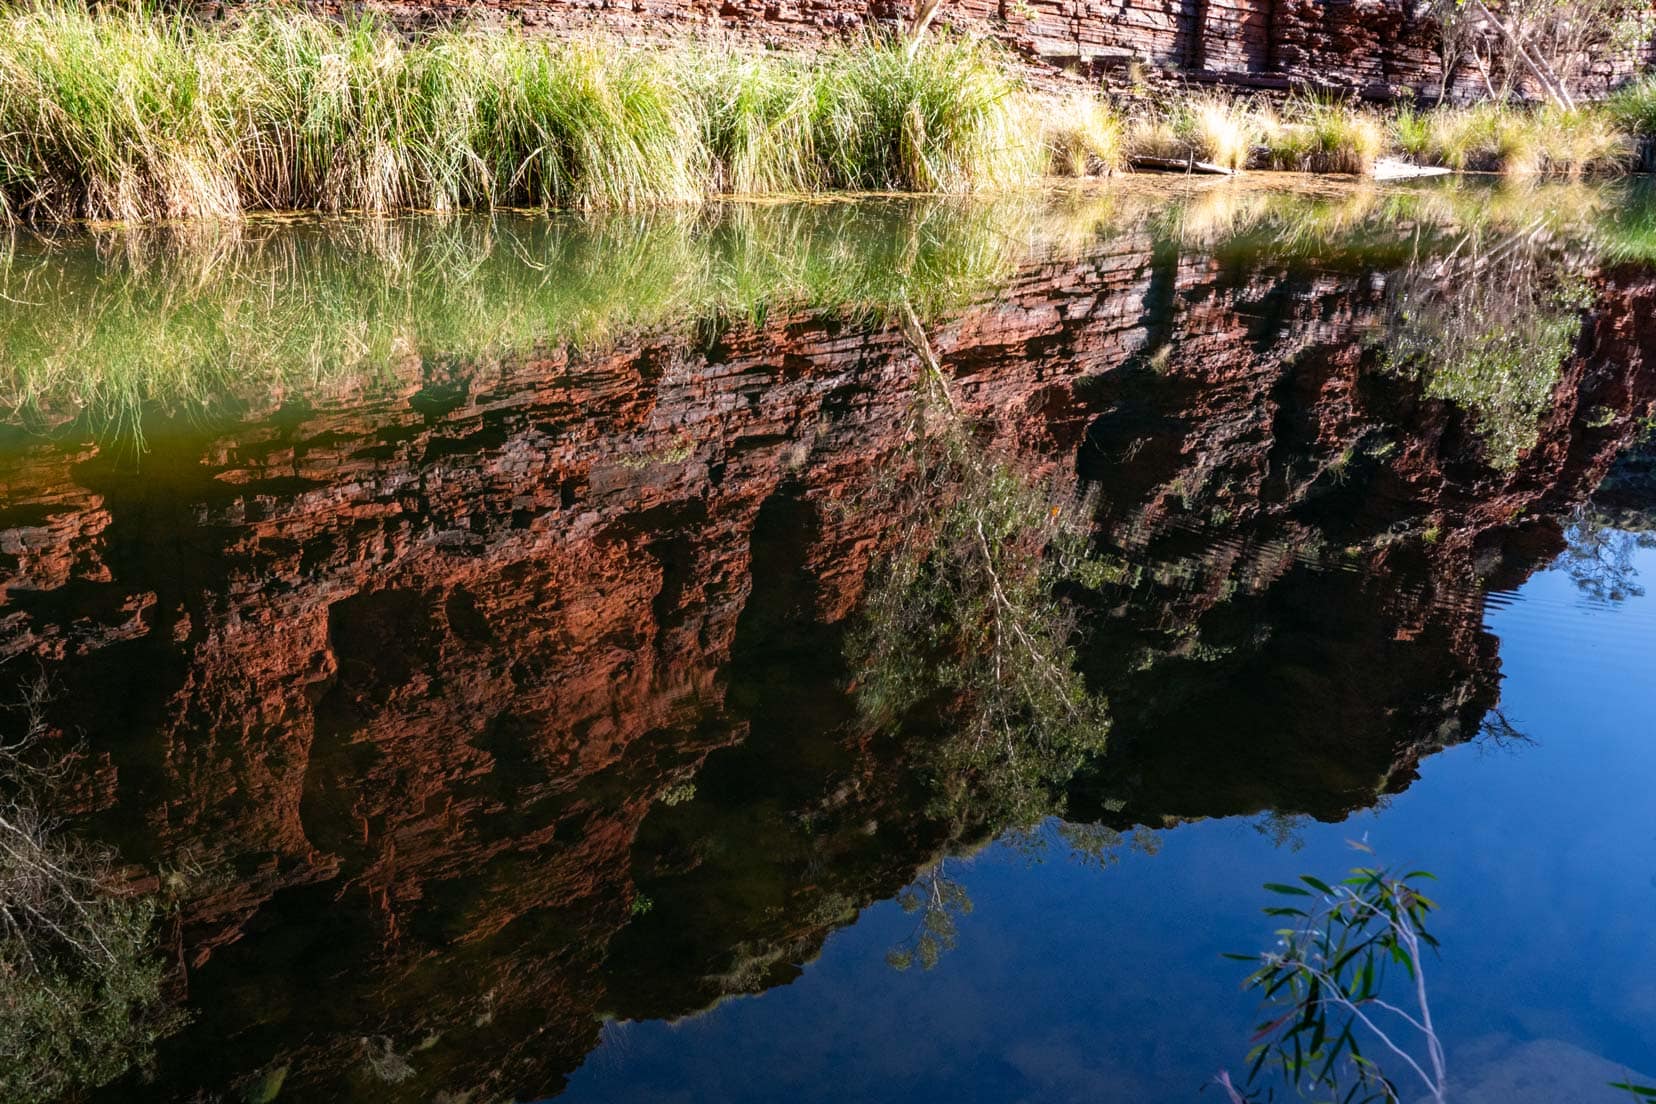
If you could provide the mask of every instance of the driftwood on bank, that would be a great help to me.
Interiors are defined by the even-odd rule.
[[[1234,170],[1214,163],[1198,161],[1193,158],[1187,159],[1135,155],[1128,158],[1131,167],[1141,169],[1229,176],[1234,174]]]
[[[1186,158],[1133,155],[1127,159],[1134,169],[1165,172],[1173,172],[1231,176],[1237,171],[1217,164]],[[1376,181],[1386,181],[1449,175],[1450,169],[1437,166],[1424,166],[1393,158],[1380,158],[1375,162],[1369,175]]]
[[[1371,174],[1373,179],[1379,181],[1397,180],[1448,175],[1452,170],[1439,166],[1424,166],[1391,158],[1382,158],[1375,161]]]

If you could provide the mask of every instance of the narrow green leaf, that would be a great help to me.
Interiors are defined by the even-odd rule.
[[[1255,1058],[1251,1066],[1248,1075],[1247,1080],[1250,1084],[1255,1080],[1265,1060],[1271,1052],[1269,1047],[1261,1046],[1258,1049],[1259,1053]]]

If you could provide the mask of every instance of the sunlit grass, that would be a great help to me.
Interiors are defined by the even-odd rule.
[[[1647,75],[1627,85],[1612,95],[1605,104],[1606,112],[1622,131],[1637,138],[1646,139],[1656,137],[1656,76]]]
[[[1253,145],[1256,128],[1250,113],[1240,104],[1217,96],[1197,96],[1184,107],[1183,114],[1190,139],[1204,159],[1225,168],[1238,169],[1245,167]]]
[[[1276,111],[1207,92],[1176,97],[1128,126],[1115,108],[1092,94],[1055,97],[1025,85],[1015,59],[984,41],[933,34],[913,53],[894,38],[870,37],[807,55],[684,47],[644,49],[609,39],[552,40],[508,28],[465,24],[410,38],[369,17],[339,20],[290,8],[255,7],[218,22],[135,6],[33,0],[0,12],[0,222],[147,221],[304,209],[376,212],[517,207],[598,209],[692,202],[709,196],[858,190],[963,193],[1017,189],[1050,174],[1087,175],[1115,170],[1130,155],[1359,174],[1391,147],[1428,163],[1520,174],[1597,171],[1626,165],[1632,134],[1650,134],[1656,94],[1638,84],[1604,106],[1568,112],[1491,106],[1397,115],[1391,120],[1342,102],[1305,100]]]
[[[712,194],[853,189],[966,192],[1024,184],[1041,174],[1047,154],[1039,116],[1009,61],[983,42],[937,38],[911,54],[892,39],[869,39],[812,56],[713,53],[705,49],[642,50],[611,41],[554,41],[503,28],[461,27],[408,40],[371,18],[342,22],[292,9],[260,9],[221,24],[121,6],[91,8],[51,1],[0,12],[0,214],[10,221],[145,220],[304,208],[371,211],[526,206],[598,208],[693,200]]]
[[[1052,170],[1056,175],[1077,177],[1102,172],[1112,172],[1124,166],[1127,148],[1127,134],[1123,118],[1111,105],[1095,96],[1078,93],[1055,105],[1045,124],[1052,156]]]
[[[1127,132],[1127,148],[1133,156],[1199,161],[1234,170],[1246,167],[1260,124],[1259,116],[1242,102],[1213,94],[1198,94],[1178,99],[1154,113],[1135,120]]]
[[[1382,156],[1399,156],[1421,164],[1518,176],[1622,172],[1631,166],[1647,95],[1636,88],[1608,104],[1571,109],[1482,104],[1425,111],[1408,107],[1389,115],[1337,98],[1298,97],[1279,105],[1228,99],[1208,93],[1178,98],[1132,120],[1126,129],[1126,149],[1134,157],[1204,161],[1232,170],[1246,167],[1340,175],[1368,175]]]
[[[1533,109],[1481,103],[1472,107],[1445,109],[1427,114],[1403,113],[1393,122],[1398,144],[1407,153],[1421,161],[1460,170],[1492,171],[1509,175],[1562,174],[1622,170],[1631,162],[1632,146],[1628,133],[1619,126],[1614,112],[1603,107],[1579,108],[1567,111],[1550,107]]]
[[[1382,120],[1374,113],[1335,99],[1304,98],[1290,102],[1281,114],[1267,107],[1258,110],[1260,136],[1264,162],[1269,168],[1325,173],[1359,175],[1371,172],[1377,159],[1387,150],[1388,137]]]

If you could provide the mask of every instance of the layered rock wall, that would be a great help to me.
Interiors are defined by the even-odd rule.
[[[1120,82],[1159,74],[1187,81],[1263,89],[1334,89],[1382,100],[1434,97],[1444,82],[1435,20],[1420,0],[945,0],[938,23],[996,38],[1042,68]],[[485,4],[443,0],[373,0],[375,5],[412,29],[484,13],[503,14],[534,29],[557,33],[602,31],[637,40],[685,36],[767,48],[815,45],[873,31],[892,31],[904,26],[912,7],[908,0],[490,0]],[[1590,95],[1614,87],[1656,56],[1649,45],[1624,56],[1587,58],[1579,87]],[[1467,58],[1449,76],[1451,98],[1476,98],[1483,90],[1482,78]]]

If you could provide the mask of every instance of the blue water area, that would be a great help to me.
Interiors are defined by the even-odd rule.
[[[1520,736],[1484,738],[1435,753],[1408,790],[1338,824],[1237,817],[1177,825],[1118,848],[1107,865],[1077,857],[1049,826],[1035,855],[1022,839],[944,863],[972,900],[953,947],[929,970],[892,971],[884,956],[911,936],[916,918],[892,901],[877,903],[832,937],[794,983],[672,1022],[613,1023],[562,1099],[587,1101],[800,1100],[1189,1101],[1222,1098],[1207,1082],[1222,1068],[1243,1073],[1257,1000],[1238,986],[1247,967],[1220,954],[1253,951],[1273,942],[1262,883],[1310,873],[1327,878],[1376,861],[1435,873],[1442,955],[1427,961],[1432,998],[1458,1099],[1526,1101],[1625,1099],[1602,1086],[1613,1077],[1656,1070],[1656,805],[1656,678],[1651,678],[1656,599],[1645,592],[1616,601],[1593,600],[1563,568],[1550,568],[1512,592],[1490,595],[1486,626],[1500,640],[1502,714]],[[1634,571],[1656,579],[1656,547],[1632,551]],[[1562,1079],[1535,1075],[1536,1062]]]

